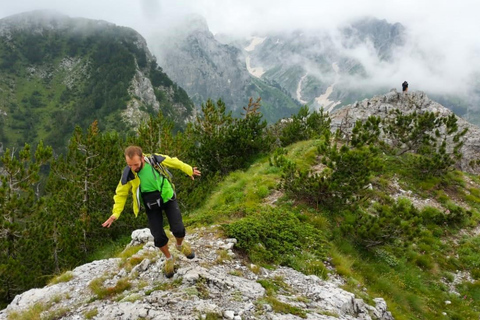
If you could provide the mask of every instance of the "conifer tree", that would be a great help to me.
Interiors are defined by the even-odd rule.
[[[22,292],[35,284],[41,270],[39,270],[41,262],[37,258],[36,252],[42,249],[37,246],[32,229],[34,216],[40,211],[43,203],[38,191],[40,178],[39,174],[41,166],[47,163],[51,157],[52,151],[50,147],[44,147],[41,142],[37,148],[33,158],[28,143],[16,156],[14,151],[8,149],[0,159],[2,165],[0,178],[0,294],[2,299],[9,301],[18,293]]]
[[[71,267],[83,262],[96,246],[104,242],[101,241],[120,234],[121,223],[116,224],[114,228],[104,229],[100,225],[111,213],[115,188],[119,181],[124,162],[122,142],[116,133],[100,133],[96,120],[88,129],[86,133],[82,132],[81,128],[77,127],[70,141],[68,152],[66,156],[58,158],[53,164],[47,187],[47,191],[50,195],[47,208],[43,213],[43,219],[49,244],[50,256],[55,266],[54,271],[58,271],[66,267]],[[129,221],[129,214],[125,220]]]
[[[150,116],[149,120],[141,124],[138,130],[138,135],[130,140],[131,144],[139,145],[147,153],[159,153],[174,156],[186,160],[188,145],[188,141],[185,141],[184,136],[181,132],[175,134],[173,132],[175,124],[171,119],[165,117],[161,111],[155,116]]]
[[[195,145],[191,153],[191,158],[198,162],[200,167],[205,171],[205,174],[210,175],[217,173],[224,175],[231,171],[244,168],[252,158],[255,155],[270,148],[270,143],[265,131],[266,123],[258,111],[259,101],[256,102],[250,101],[249,107],[243,109],[246,111],[245,118],[233,118],[231,112],[226,113],[226,107],[223,101],[219,100],[215,103],[209,99],[202,107],[202,113],[198,115],[194,123],[190,128],[189,134]]]

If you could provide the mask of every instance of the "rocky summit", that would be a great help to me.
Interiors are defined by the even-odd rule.
[[[78,267],[57,278],[56,284],[51,284],[43,288],[33,289],[18,295],[8,307],[0,312],[0,319],[9,319],[36,311],[49,319],[142,319],[311,319],[333,320],[344,319],[393,319],[384,300],[379,297],[372,299],[374,306],[342,289],[343,280],[331,271],[326,281],[314,275],[305,275],[290,268],[282,267],[267,269],[248,263],[242,254],[235,251],[236,239],[220,239],[216,226],[199,229],[187,236],[187,240],[196,252],[196,258],[189,260],[174,250],[177,270],[173,278],[167,279],[162,272],[165,259],[154,245],[149,229],[136,230],[132,234],[132,240],[123,253],[140,249],[132,255],[92,262]]]
[[[397,92],[394,88],[391,91],[383,95],[377,95],[370,99],[365,99],[335,110],[331,113],[332,123],[332,131],[341,128],[347,132],[351,130],[357,120],[363,121],[372,116],[379,117],[382,119],[389,117],[391,111],[398,110],[405,114],[409,114],[415,112],[419,114],[430,112],[440,117],[450,116],[453,112],[439,103],[432,100],[423,92],[419,91],[415,92]],[[472,167],[470,163],[479,159],[480,151],[480,128],[462,118],[457,116],[457,122],[460,132],[466,128],[469,129],[463,138],[463,145],[460,151],[462,154],[462,158],[458,164],[460,170],[476,174],[480,174],[480,166]]]

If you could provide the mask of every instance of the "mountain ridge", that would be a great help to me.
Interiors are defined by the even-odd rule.
[[[0,132],[0,142],[7,147],[46,140],[48,144],[58,147],[64,146],[65,139],[77,124],[85,128],[98,119],[100,127],[126,132],[136,127],[145,119],[161,110],[173,120],[178,128],[183,126],[193,112],[193,104],[183,90],[170,80],[157,64],[155,57],[151,54],[143,37],[131,28],[117,26],[109,22],[80,18],[74,18],[47,11],[33,11],[5,18],[0,20],[0,73],[2,77],[0,84],[0,95],[4,102],[0,109],[2,128]]]

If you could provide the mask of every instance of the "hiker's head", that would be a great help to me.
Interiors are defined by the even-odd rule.
[[[137,146],[130,146],[125,149],[125,157],[127,164],[130,168],[131,170],[136,172],[138,173],[143,167],[145,162],[143,157],[143,153],[141,148]]]
[[[402,84],[402,88],[403,92],[409,91],[408,90],[408,82],[406,81],[405,80]]]

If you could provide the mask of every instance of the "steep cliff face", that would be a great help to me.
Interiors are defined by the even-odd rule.
[[[196,258],[190,261],[176,252],[178,269],[173,279],[167,279],[162,273],[164,259],[153,245],[153,239],[148,229],[133,231],[131,245],[139,246],[140,250],[132,256],[96,261],[79,267],[65,274],[60,283],[37,289],[33,289],[17,296],[5,310],[0,311],[0,319],[5,320],[10,316],[25,314],[35,309],[37,313],[61,319],[79,319],[89,315],[97,319],[199,319],[212,318],[221,319],[299,319],[303,318],[325,320],[341,319],[346,320],[360,319],[367,320],[375,319],[388,320],[393,319],[383,298],[374,297],[372,306],[353,294],[342,289],[343,280],[332,272],[326,281],[312,275],[307,276],[292,269],[283,267],[269,270],[249,264],[233,251],[237,239],[224,239],[216,237],[216,227],[199,230],[187,237],[196,251]],[[278,291],[274,297],[267,283],[273,283]]]
[[[158,35],[152,39],[152,50],[158,58],[159,63],[170,76],[186,90],[196,105],[200,105],[210,98],[214,100],[221,99],[225,102],[227,107],[238,115],[247,104],[250,97],[256,98],[261,97],[264,108],[262,112],[267,120],[272,122],[296,112],[300,106],[277,84],[271,81],[263,81],[250,74],[248,68],[242,48],[220,43],[211,33],[205,20],[199,16],[190,17],[162,35]]]
[[[343,45],[347,48],[353,48],[361,44],[368,42],[372,44],[380,60],[391,60],[393,52],[395,48],[403,46],[405,43],[405,28],[402,24],[398,23],[391,24],[385,20],[381,20],[373,18],[367,18],[353,22],[351,25],[342,28],[341,31],[343,35]]]
[[[217,42],[208,28],[206,21],[200,17],[192,17],[167,37],[161,41],[159,46],[154,48],[159,60],[160,65],[164,66],[165,71],[177,82],[181,84],[190,95],[196,104],[204,103],[209,98],[216,100],[222,98],[228,105],[232,105],[244,91],[249,82],[249,77],[246,68],[239,59],[240,53],[237,48],[221,44]]]
[[[0,106],[0,119],[2,126],[0,133],[0,142],[7,146],[16,146],[42,139],[55,147],[62,147],[76,124],[85,127],[97,119],[100,127],[125,132],[133,129],[150,114],[161,111],[174,119],[178,126],[182,126],[192,113],[193,105],[184,91],[173,83],[157,64],[147,47],[145,39],[134,30],[103,21],[73,18],[51,12],[36,11],[0,19],[0,97],[3,102]]]

